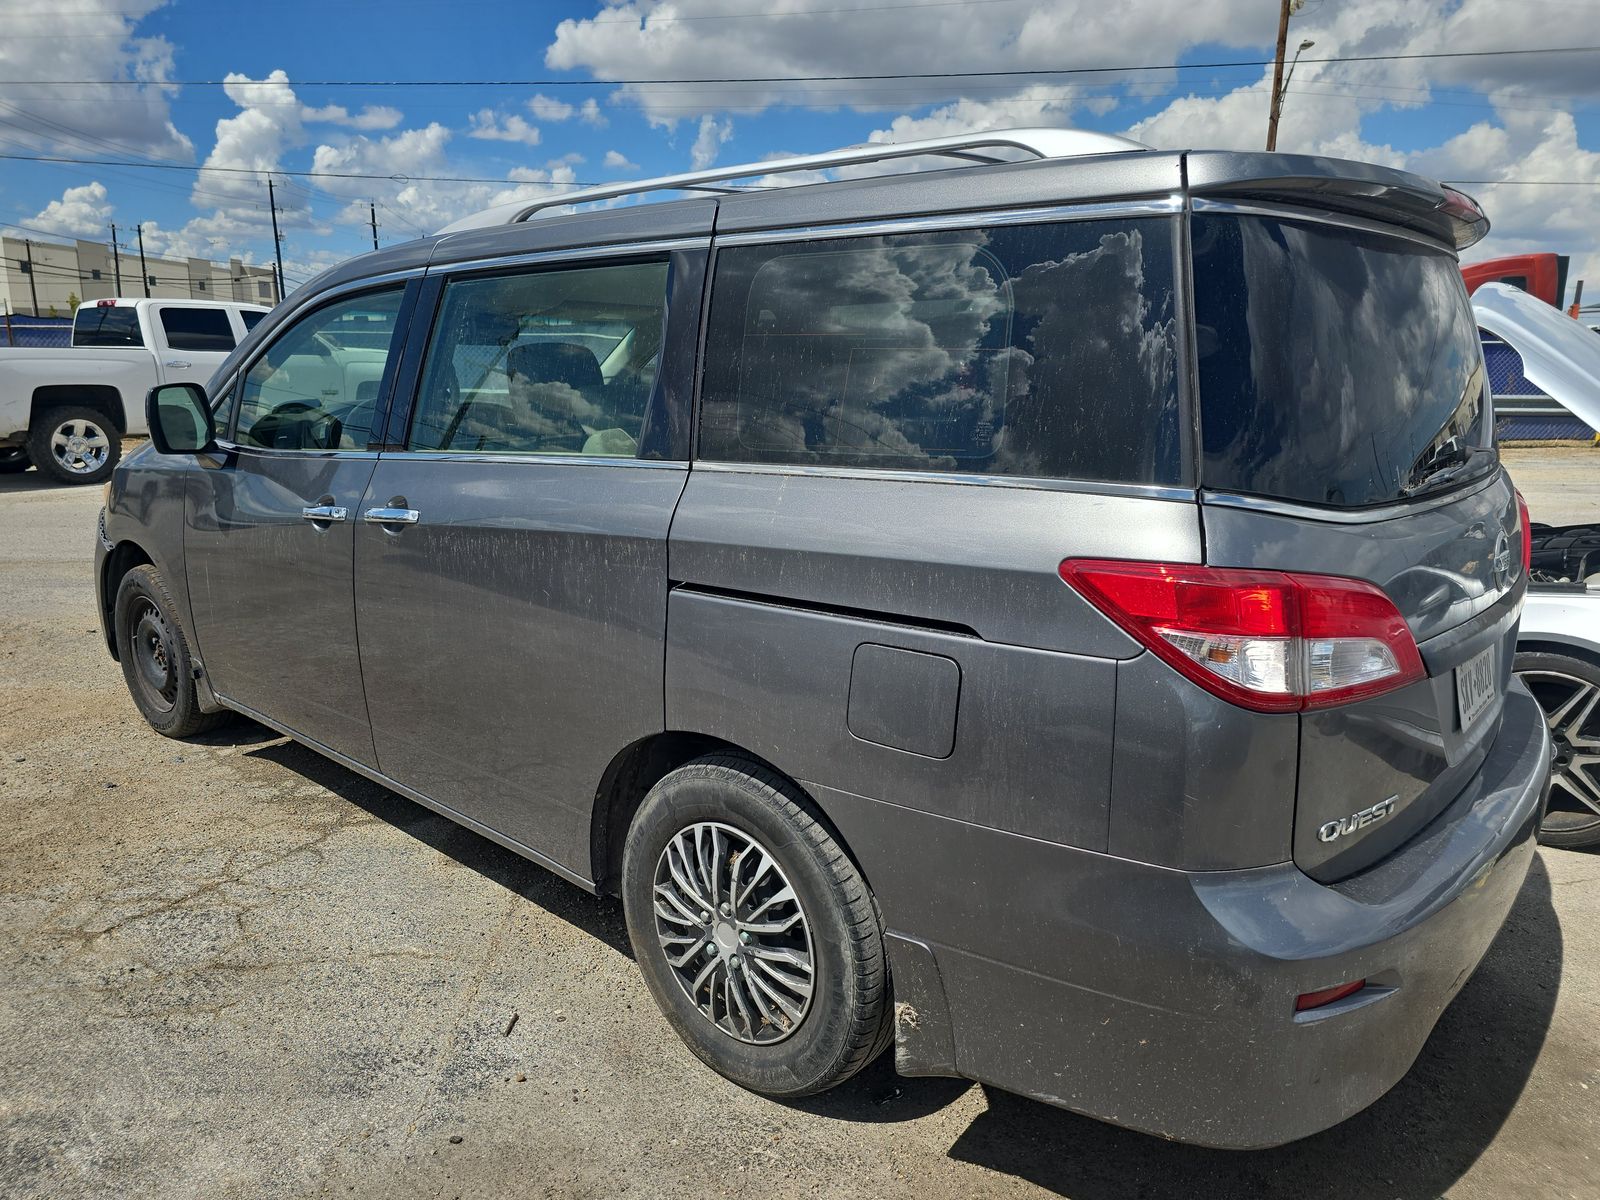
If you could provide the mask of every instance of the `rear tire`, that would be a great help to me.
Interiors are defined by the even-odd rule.
[[[32,464],[26,447],[21,446],[0,447],[0,474],[22,473]]]
[[[184,738],[209,730],[225,720],[227,714],[201,712],[195,686],[191,656],[176,615],[176,608],[153,565],[140,565],[129,570],[119,585],[113,608],[114,634],[125,678],[134,702],[151,727],[168,738]]]
[[[731,1082],[766,1096],[788,1100],[822,1092],[846,1080],[872,1061],[892,1040],[889,976],[880,919],[864,880],[795,785],[749,758],[732,753],[708,755],[667,774],[645,797],[626,838],[621,881],[630,939],[646,984],[669,1022],[695,1055]]]
[[[1515,656],[1514,671],[1534,695],[1546,715],[1554,745],[1549,806],[1539,832],[1540,842],[1558,848],[1583,848],[1600,844],[1600,664],[1577,656],[1545,651],[1522,651]]]
[[[27,449],[29,458],[42,472],[64,484],[97,484],[108,478],[121,456],[121,436],[112,422],[103,412],[88,407],[68,406],[49,409],[37,414],[29,430]]]

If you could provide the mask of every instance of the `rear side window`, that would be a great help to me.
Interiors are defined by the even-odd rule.
[[[230,352],[235,346],[233,333],[225,309],[210,309],[163,307],[158,314],[167,344],[173,350]]]
[[[267,314],[259,311],[246,309],[240,311],[240,315],[247,332],[253,330]]]
[[[80,306],[75,316],[72,340],[75,347],[136,347],[144,345],[136,308],[129,306],[96,306]]]
[[[1405,239],[1327,225],[1263,217],[1205,214],[1194,217],[1194,296],[1203,453],[1202,484],[1211,488],[1343,508],[1383,504],[1481,476],[1494,462],[1485,415],[1483,356],[1465,287],[1454,255]]]
[[[662,344],[669,268],[665,260],[542,270],[453,281],[447,284],[427,356],[408,448],[425,451],[638,457]]]
[[[702,394],[701,457],[718,461],[805,464],[1164,484],[1180,482],[1177,322],[1173,283],[1173,222],[1165,217],[1133,220],[1072,222],[722,248],[717,255]]]

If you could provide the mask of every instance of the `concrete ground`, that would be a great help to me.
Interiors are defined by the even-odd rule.
[[[32,472],[0,484],[0,1074],[0,1195],[8,1197],[375,1197],[813,1195],[857,1197],[1064,1196],[1092,1200],[1169,1196],[1334,1198],[1600,1196],[1600,855],[1542,850],[1507,926],[1402,1083],[1374,1107],[1328,1133],[1269,1153],[1223,1153],[1171,1145],[961,1081],[897,1079],[887,1057],[837,1092],[800,1104],[776,1104],[727,1085],[687,1054],[657,1014],[629,958],[620,910],[263,729],[241,722],[194,745],[162,740],[141,722],[97,633],[87,580],[99,490],[49,487]],[[1600,516],[1600,452],[1513,454],[1513,468],[1539,516]]]

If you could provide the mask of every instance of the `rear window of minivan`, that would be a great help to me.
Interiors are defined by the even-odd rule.
[[[1409,239],[1320,223],[1228,214],[1196,214],[1193,226],[1194,296],[1202,439],[1201,483],[1208,488],[1344,508],[1384,504],[1481,476],[1492,463],[1480,342],[1456,256]]]
[[[715,461],[820,465],[1156,484],[1177,484],[1183,475],[1178,392],[1179,361],[1171,218],[1079,221],[722,247],[717,253],[703,377],[700,457]]]

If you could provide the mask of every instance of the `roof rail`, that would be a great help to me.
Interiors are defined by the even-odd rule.
[[[437,232],[445,234],[520,222],[543,210],[662,190],[736,192],[741,188],[711,186],[719,182],[748,176],[808,171],[912,157],[937,156],[984,164],[1012,161],[984,150],[1020,150],[1042,160],[1152,149],[1143,143],[1111,134],[1062,128],[1017,128],[895,143],[868,143],[812,155],[732,165],[638,181],[610,183],[556,195],[498,205],[455,222]]]

